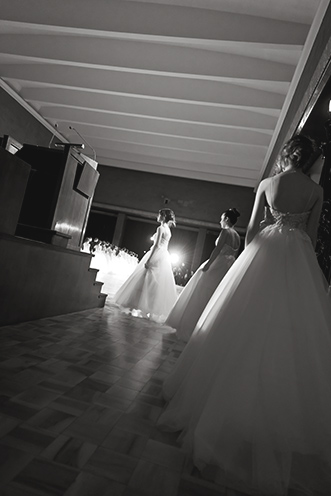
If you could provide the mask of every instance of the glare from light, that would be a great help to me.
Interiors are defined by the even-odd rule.
[[[171,263],[174,265],[175,265],[179,262],[180,258],[180,255],[177,253],[173,253],[175,252],[171,253],[170,254]]]
[[[329,111],[331,114],[331,100],[329,100]]]

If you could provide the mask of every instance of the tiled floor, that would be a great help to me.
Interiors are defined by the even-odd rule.
[[[7,496],[88,496],[238,496],[235,492],[218,487],[202,479],[176,441],[176,435],[162,432],[155,425],[164,405],[161,393],[162,381],[180,354],[182,346],[173,335],[162,333],[154,323],[122,314],[108,302],[104,308],[0,328],[0,405],[0,496]]]

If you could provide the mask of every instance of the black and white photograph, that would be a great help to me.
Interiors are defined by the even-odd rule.
[[[331,0],[0,0],[0,496],[331,496]]]

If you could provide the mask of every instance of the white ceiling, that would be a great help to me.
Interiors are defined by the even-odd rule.
[[[0,69],[1,85],[29,109],[60,138],[75,143],[82,141],[69,126],[74,127],[95,150],[99,164],[252,187],[256,186],[278,132],[329,0],[56,0],[0,0]]]

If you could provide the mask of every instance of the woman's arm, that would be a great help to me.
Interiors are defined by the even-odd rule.
[[[162,236],[162,228],[160,225],[157,229],[156,234],[156,239],[152,247],[150,255],[148,259],[145,263],[145,268],[148,269],[149,267],[150,262],[156,249],[159,247],[161,238]]]
[[[321,213],[323,204],[323,190],[321,186],[318,186],[317,197],[308,220],[307,227],[307,233],[310,237],[314,248],[315,248],[317,240],[317,235],[320,218]]]
[[[202,269],[203,272],[206,272],[210,267],[213,261],[216,259],[225,243],[225,241],[227,237],[227,230],[223,228],[218,238],[218,241],[216,245],[211,254],[209,259]]]
[[[246,247],[253,239],[259,230],[260,223],[263,218],[264,210],[266,203],[266,199],[265,194],[266,186],[268,183],[268,179],[264,179],[259,185],[257,191],[253,208],[250,220],[247,229],[245,243]]]

